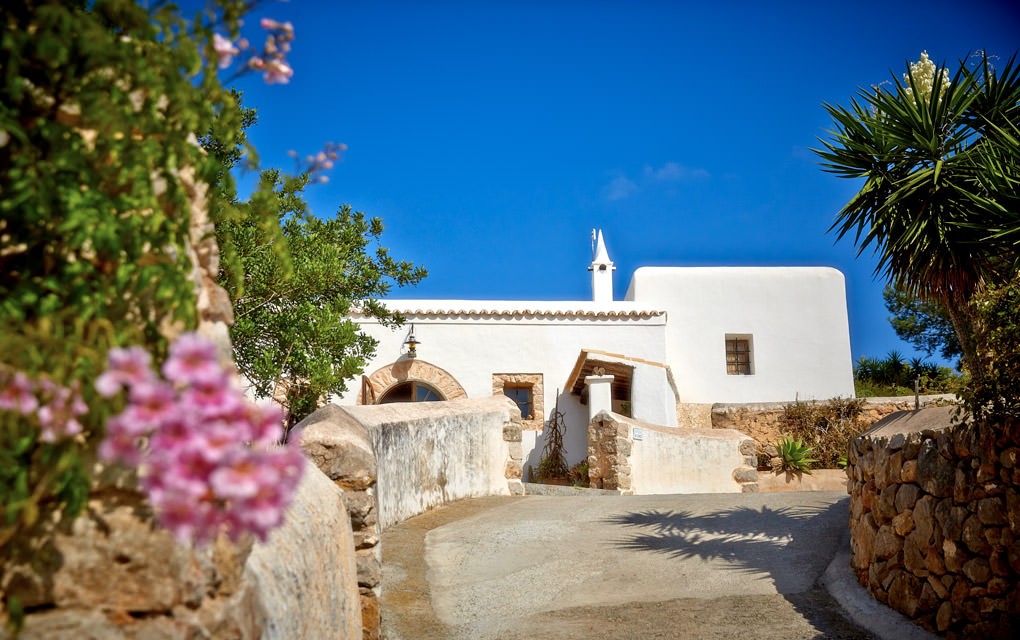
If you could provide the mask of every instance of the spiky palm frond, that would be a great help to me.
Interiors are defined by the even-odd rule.
[[[966,300],[987,279],[1017,264],[1020,229],[1017,206],[1020,106],[1020,71],[1013,58],[997,73],[984,55],[973,70],[963,63],[947,84],[941,66],[934,75],[930,95],[912,89],[916,83],[909,70],[904,82],[894,76],[891,86],[860,90],[848,107],[824,105],[836,125],[829,140],[823,140],[824,149],[818,150],[824,170],[844,178],[864,178],[861,190],[843,207],[831,228],[839,238],[852,236],[860,254],[871,247],[878,259],[876,272],[913,295],[932,300]]]

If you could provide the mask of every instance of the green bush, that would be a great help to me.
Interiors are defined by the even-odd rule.
[[[815,458],[812,462],[816,468],[839,468],[839,460],[848,450],[850,440],[861,434],[869,426],[862,422],[861,417],[864,404],[863,399],[845,398],[834,398],[824,403],[813,402],[795,402],[784,407],[785,432],[791,434],[791,438],[801,440],[812,449]]]
[[[948,367],[935,365],[920,358],[914,358],[907,362],[897,351],[890,351],[885,358],[870,358],[862,356],[854,365],[855,395],[859,397],[884,397],[914,395],[915,380],[918,384],[918,391],[923,394],[960,393],[967,379]]]

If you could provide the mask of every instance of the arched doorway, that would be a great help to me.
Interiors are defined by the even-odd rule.
[[[380,404],[384,402],[399,402],[449,400],[467,397],[463,387],[446,371],[428,362],[418,359],[405,359],[396,361],[377,370],[368,376],[363,376],[361,392],[358,399],[358,404]]]

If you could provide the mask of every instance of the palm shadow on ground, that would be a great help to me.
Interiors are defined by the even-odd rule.
[[[818,582],[835,552],[830,543],[820,544],[847,534],[847,498],[834,503],[775,508],[765,505],[760,508],[745,507],[725,508],[706,513],[658,510],[616,514],[607,518],[608,522],[621,527],[626,534],[614,542],[617,547],[633,551],[665,554],[679,560],[696,558],[718,562],[719,570],[745,573],[748,580],[768,579],[772,582],[776,591],[819,631],[818,638],[870,638],[866,632],[846,623],[839,606]]]

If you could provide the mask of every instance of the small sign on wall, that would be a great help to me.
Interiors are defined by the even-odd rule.
[[[644,429],[637,427],[632,428],[632,440],[639,441],[643,440],[644,434]]]

